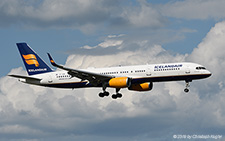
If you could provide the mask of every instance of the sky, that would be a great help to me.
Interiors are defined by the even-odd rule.
[[[57,0],[0,0],[0,30],[1,52],[0,59],[1,63],[0,86],[0,140],[110,140],[173,140],[174,135],[220,135],[225,137],[225,72],[225,17],[224,0],[174,0],[170,1],[158,0],[126,0],[122,1],[116,0],[69,0],[65,1]],[[49,64],[46,52],[51,53],[56,62],[72,68],[105,67],[124,65],[133,65],[174,62],[193,62],[201,64],[211,71],[213,75],[205,80],[198,80],[191,83],[190,91],[187,95],[183,91],[186,83],[180,82],[153,83],[153,90],[145,92],[135,92],[122,89],[123,98],[114,100],[110,97],[98,98],[101,88],[80,89],[70,90],[38,87],[21,83],[14,78],[10,78],[6,74],[20,74],[27,75],[16,46],[17,42],[26,42]],[[110,93],[115,93],[114,89],[107,88]]]

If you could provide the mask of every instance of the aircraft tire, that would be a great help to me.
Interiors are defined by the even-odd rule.
[[[99,97],[103,97],[102,98],[105,96],[104,93],[99,93]]]
[[[186,88],[185,87],[184,92],[188,93],[189,91],[190,90]]]
[[[117,99],[117,95],[115,94],[113,94],[112,97],[113,99]]]
[[[117,94],[116,94],[118,98],[121,98],[123,96],[121,95],[123,94],[119,93]]]
[[[104,96],[109,96],[109,92],[105,91],[104,94]]]

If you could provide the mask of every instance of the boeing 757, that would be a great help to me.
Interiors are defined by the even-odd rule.
[[[192,80],[203,79],[211,76],[211,72],[201,65],[195,63],[185,62],[172,63],[156,64],[140,65],[130,66],[124,66],[101,68],[77,69],[65,67],[65,66],[57,64],[48,52],[48,56],[52,65],[57,68],[62,69],[59,71],[55,71],[50,68],[27,44],[28,43],[17,43],[17,45],[28,74],[27,76],[13,74],[7,75],[13,77],[18,78],[20,82],[41,86],[59,88],[69,88],[73,89],[77,88],[98,87],[102,87],[102,92],[99,93],[99,97],[109,96],[109,92],[106,91],[106,87],[115,88],[116,93],[112,95],[113,99],[121,98],[123,94],[119,93],[121,88],[128,88],[128,90],[137,91],[150,91],[153,87],[153,83],[157,82],[174,81],[185,81],[186,85],[184,91],[188,93],[190,85],[189,84]]]

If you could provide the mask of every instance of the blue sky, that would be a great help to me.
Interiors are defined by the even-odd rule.
[[[196,134],[225,136],[224,96],[225,88],[225,48],[225,12],[223,0],[184,0],[180,1],[144,0],[121,1],[117,0],[70,0],[66,1],[56,0],[43,0],[39,1],[33,0],[0,0],[0,37],[2,51],[0,57],[1,62],[0,89],[0,136],[6,140],[28,139],[43,140],[143,140],[171,140],[174,135],[184,134],[189,135]],[[16,46],[16,42],[26,42],[49,64],[46,52],[51,53],[55,60],[60,63],[74,68],[103,67],[122,65],[130,65],[185,61],[198,63],[207,67],[214,75],[208,79],[192,82],[189,95],[183,94],[184,82],[155,83],[152,91],[142,93],[129,91],[125,89],[121,90],[124,95],[122,99],[116,101],[109,98],[101,99],[97,96],[101,89],[90,89],[64,90],[38,87],[19,83],[16,79],[7,77],[7,73],[20,74],[26,74],[23,64]],[[114,93],[114,89],[109,89],[110,93]]]
[[[45,21],[33,13],[35,21],[33,21],[33,17],[23,15],[23,13],[18,13],[18,18],[11,16],[4,11],[5,5],[2,4],[1,10],[5,12],[4,19],[7,21],[3,21],[0,28],[1,38],[1,45],[4,50],[1,55],[2,72],[0,76],[5,76],[12,68],[22,66],[15,43],[20,42],[26,42],[31,46],[47,61],[46,52],[50,52],[62,63],[64,63],[68,54],[64,53],[72,49],[81,47],[85,45],[94,46],[100,43],[103,39],[109,35],[125,34],[129,37],[130,36],[134,37],[145,36],[145,39],[152,38],[157,38],[157,40],[151,40],[152,44],[159,44],[167,50],[176,53],[183,53],[181,54],[189,53],[196,47],[214,24],[223,19],[223,17],[218,19],[211,17],[207,19],[195,19],[177,18],[172,15],[166,16],[161,16],[165,13],[154,7],[161,7],[167,4],[165,1],[122,1],[124,2],[115,1],[113,7],[119,5],[119,10],[123,10],[123,8],[132,9],[139,11],[140,3],[143,3],[148,6],[148,3],[155,12],[159,12],[155,14],[163,19],[159,26],[150,22],[149,25],[138,25],[141,23],[136,23],[137,25],[132,25],[129,27],[124,27],[122,23],[115,23],[112,21],[114,17],[118,18],[121,13],[115,14],[109,12],[115,12],[114,9],[112,11],[108,11],[109,18],[102,19],[102,21],[84,21],[84,24],[93,24],[94,31],[84,31],[80,25],[77,26],[76,15],[73,17],[75,21],[68,19],[67,25],[63,25],[63,22],[59,24],[57,23],[61,16],[57,17],[51,21]],[[44,7],[42,2],[30,1],[29,4],[35,8],[38,3]],[[21,2],[15,2],[19,5],[26,6]],[[6,63],[4,58],[6,58],[11,63]],[[168,4],[174,4],[177,1],[172,1]],[[24,7],[15,7],[19,10]],[[147,19],[152,17],[143,17]],[[96,13],[96,17],[98,17],[98,13]],[[78,18],[86,18],[81,16]],[[155,33],[157,36],[153,37]],[[10,1],[9,3],[14,3]]]

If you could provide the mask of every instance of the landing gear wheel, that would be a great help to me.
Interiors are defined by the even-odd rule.
[[[105,96],[104,93],[99,93],[99,97],[103,97],[102,98]]]
[[[113,94],[112,97],[113,99],[117,99],[117,95],[115,94]]]
[[[190,85],[190,82],[193,80],[185,80],[186,84],[186,89],[185,87],[184,92],[188,93],[189,91],[188,87],[189,89]]]
[[[184,92],[188,93],[189,91],[190,90],[186,88],[185,87]]]
[[[104,94],[104,96],[109,96],[109,92],[105,91]]]
[[[106,92],[101,93],[103,92],[99,93],[99,97],[103,97],[102,98],[105,96],[109,96],[109,92],[105,91]]]
[[[122,94],[120,93],[118,93],[116,94],[118,98],[121,98],[122,96]]]
[[[116,93],[118,94],[113,94],[112,97],[114,99],[121,98],[122,96],[122,94],[120,93]]]

